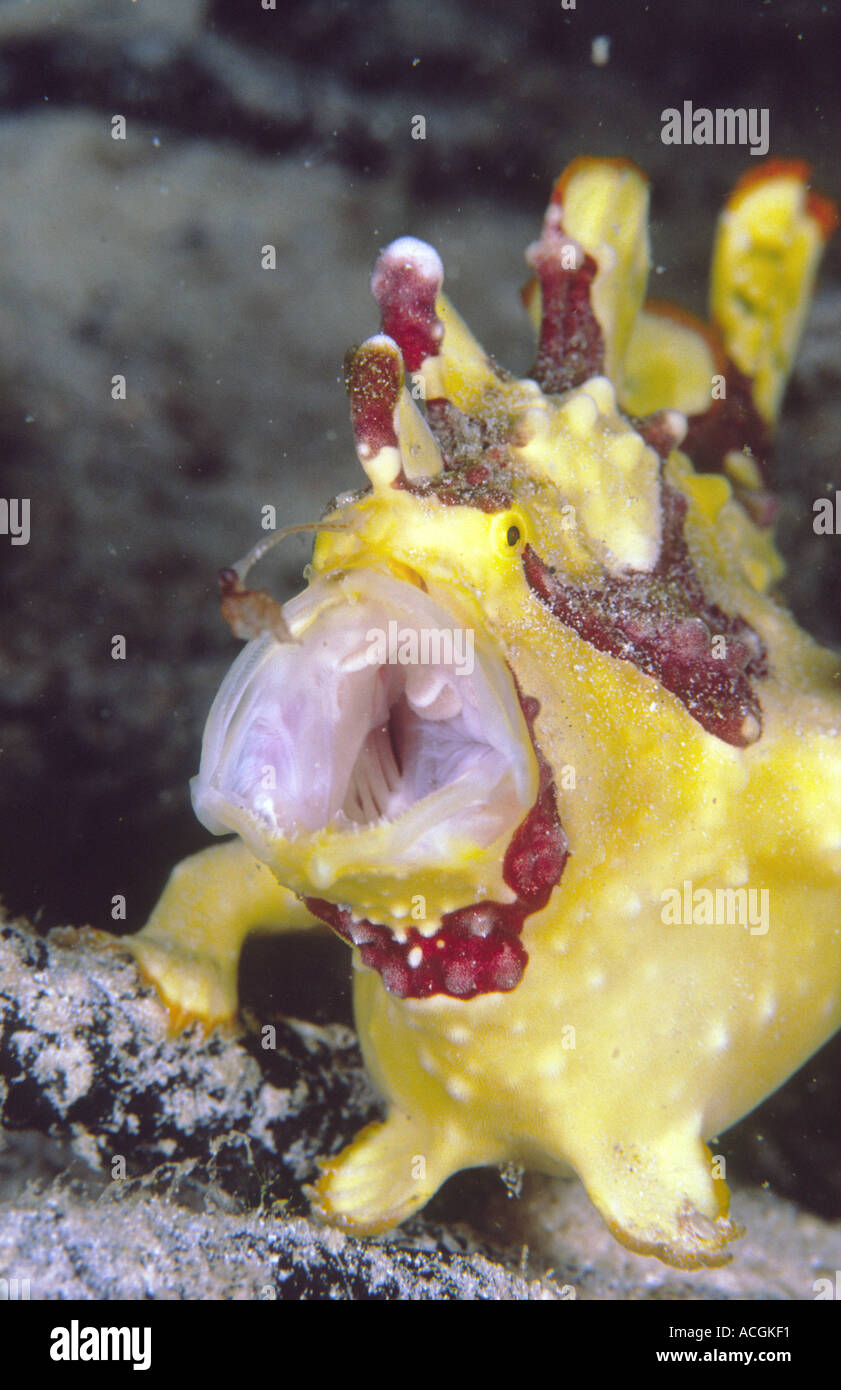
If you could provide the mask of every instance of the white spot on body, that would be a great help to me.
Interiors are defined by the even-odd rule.
[[[445,1084],[445,1088],[449,1096],[453,1099],[459,1102],[465,1102],[471,1099],[474,1093],[474,1089],[471,1085],[464,1077],[457,1075],[452,1075]]]
[[[446,1031],[446,1036],[449,1041],[457,1046],[464,1046],[470,1043],[473,1037],[473,1033],[469,1028],[462,1024],[452,1024]]]
[[[707,1036],[707,1046],[709,1051],[713,1053],[720,1053],[726,1051],[730,1044],[730,1036],[726,1027],[722,1021],[718,1019],[709,1030]]]
[[[835,826],[828,826],[816,827],[814,832],[814,841],[816,849],[828,852],[837,851],[841,846],[841,836]]]
[[[333,866],[328,857],[316,854],[311,857],[309,868],[309,875],[314,887],[323,890],[331,886],[335,879],[336,874]]]
[[[552,1081],[559,1080],[563,1075],[568,1058],[568,1054],[563,1054],[554,1049],[545,1053],[538,1063],[536,1069],[538,1076],[545,1080]]]

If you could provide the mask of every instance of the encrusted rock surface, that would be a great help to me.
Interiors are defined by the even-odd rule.
[[[57,928],[45,940],[20,921],[0,926],[0,1120],[6,1131],[6,1152],[0,1151],[0,1278],[27,1280],[33,1298],[527,1299],[708,1298],[809,1299],[814,1281],[841,1266],[841,1226],[825,1223],[770,1194],[736,1189],[736,1215],[749,1229],[727,1269],[685,1275],[629,1253],[614,1242],[577,1182],[555,1182],[529,1175],[520,1191],[516,1173],[504,1185],[491,1172],[461,1175],[419,1217],[380,1241],[357,1241],[309,1221],[302,1185],[315,1176],[315,1156],[336,1150],[379,1111],[352,1033],[342,1025],[317,1026],[288,1020],[205,1036],[197,1026],[177,1035],[126,951],[100,933]]]
[[[528,1279],[464,1245],[465,1253],[446,1249],[441,1238],[362,1243],[304,1220],[216,1211],[198,1212],[141,1188],[118,1193],[93,1205],[64,1192],[20,1201],[11,1210],[0,1207],[0,1267],[18,1279],[28,1278],[31,1298],[241,1300],[458,1300],[481,1301],[559,1300],[572,1295],[552,1279]]]
[[[197,1157],[207,1164],[217,1146],[235,1132],[243,1155],[240,1166],[262,1174],[274,1197],[290,1194],[294,1180],[314,1176],[313,1156],[338,1148],[345,1133],[375,1117],[378,1103],[367,1081],[353,1032],[345,1027],[279,1021],[257,1037],[217,1031],[207,1038],[198,1024],[173,1035],[164,1009],[140,980],[132,957],[105,933],[56,929],[45,941],[22,927],[0,928],[0,1123],[9,1130],[28,1129],[70,1138],[81,1155],[108,1173],[122,1156],[124,1176],[149,1170],[155,1163]]]
[[[0,1122],[9,1134],[7,1151],[0,1162],[0,1276],[28,1280],[33,1298],[75,1297],[508,1299],[561,1298],[559,1284],[526,1278],[515,1267],[481,1253],[479,1237],[423,1222],[383,1243],[357,1242],[296,1215],[307,1210],[300,1184],[317,1176],[315,1156],[334,1151],[379,1110],[350,1029],[279,1020],[253,1036],[231,1030],[206,1037],[197,1025],[175,1036],[161,1005],[141,980],[132,957],[101,932],[55,929],[45,941],[21,923],[0,927]]]

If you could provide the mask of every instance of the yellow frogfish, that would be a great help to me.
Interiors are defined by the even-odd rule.
[[[443,269],[434,248],[405,236],[382,252],[371,280],[383,328],[349,356],[346,369],[355,445],[368,485],[336,498],[319,524],[305,590],[284,606],[244,581],[264,545],[221,576],[223,613],[246,643],[210,710],[192,800],[208,830],[237,837],[180,863],[133,949],[176,1019],[218,1023],[235,1015],[237,958],[250,931],[329,925],[352,949],[356,1022],[364,1058],[388,1111],[322,1168],[309,1195],[320,1218],[359,1235],[384,1232],[421,1208],[449,1176],[466,1167],[513,1163],[549,1174],[576,1172],[613,1233],[630,1248],[686,1269],[723,1263],[738,1228],[728,1216],[729,1193],[705,1143],[747,1113],[801,1065],[841,1024],[841,700],[838,657],[811,640],[772,594],[783,567],[773,543],[769,458],[778,412],[834,206],[809,189],[806,165],[769,161],[735,187],[716,229],[709,324],[644,296],[649,263],[646,177],[626,159],[576,159],[554,188],[523,296],[538,333],[534,366],[523,380],[496,365],[441,292]]]

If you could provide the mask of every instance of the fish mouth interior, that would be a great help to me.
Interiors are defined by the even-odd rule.
[[[535,795],[534,757],[511,676],[503,659],[425,592],[404,581],[373,571],[349,585],[321,579],[283,609],[296,642],[280,643],[267,634],[247,646],[224,682],[208,719],[200,771],[192,786],[196,812],[216,834],[248,825],[261,834],[292,839],[326,830],[344,835],[393,826],[410,831],[414,848],[445,850],[454,839],[485,847],[521,821]]]

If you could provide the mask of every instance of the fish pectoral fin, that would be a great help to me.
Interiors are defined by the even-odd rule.
[[[175,867],[145,927],[136,935],[120,942],[134,954],[143,974],[155,985],[176,1029],[198,1019],[207,1029],[234,1019],[237,1009],[237,972],[240,953],[246,937],[258,927],[274,931],[294,931],[313,926],[327,930],[288,889],[282,887],[271,873],[238,838],[190,856]]]
[[[376,1235],[388,1230],[407,1219],[428,1201],[446,1179],[464,1165],[464,1156],[458,1157],[437,1125],[434,1134],[426,1120],[414,1120],[399,1111],[392,1111],[386,1121],[367,1125],[349,1145],[335,1157],[318,1161],[323,1174],[315,1184],[305,1189],[317,1217],[328,1224],[338,1226],[357,1235]]]
[[[618,1141],[602,1146],[597,1154],[575,1164],[592,1200],[616,1238],[633,1252],[654,1257],[669,1265],[685,1270],[727,1264],[733,1256],[725,1247],[744,1232],[729,1219],[729,1191],[723,1179],[713,1175],[713,1157],[699,1137],[680,1130],[643,1142]]]

